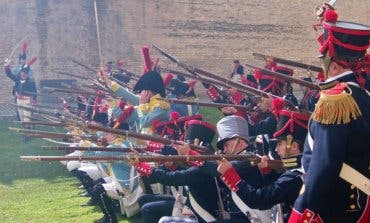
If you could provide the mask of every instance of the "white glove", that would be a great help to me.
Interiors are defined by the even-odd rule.
[[[4,62],[4,66],[6,67],[10,65],[11,61],[9,58],[6,58]]]

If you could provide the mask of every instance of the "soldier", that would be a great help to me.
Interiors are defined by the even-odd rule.
[[[121,86],[117,83],[108,79],[107,75],[102,75],[101,77],[110,88],[129,103],[135,106],[134,110],[128,119],[131,122],[136,122],[138,131],[144,130],[143,134],[144,133],[152,133],[151,127],[154,120],[162,121],[167,119],[168,121],[170,104],[158,99],[166,97],[162,76],[156,71],[150,71],[142,75],[136,84],[133,90],[136,93],[140,93],[140,96],[135,95],[127,89]]]
[[[235,60],[233,62],[234,64],[234,68],[231,74],[230,75],[230,79],[232,79],[232,80],[237,82],[241,82],[242,79],[244,75],[244,67],[241,65],[239,60]]]
[[[21,68],[18,74],[13,73],[10,68],[10,60],[7,59],[5,63],[5,73],[15,84],[13,88],[13,95],[15,96],[16,104],[22,106],[26,107],[30,107],[36,105],[37,93],[36,84],[34,80],[29,76],[30,69],[30,65],[35,61],[35,58]],[[17,112],[20,121],[30,121],[31,112],[23,109],[18,109]],[[25,135],[24,139],[25,143],[28,139]],[[30,126],[23,126],[26,128],[30,128]]]
[[[238,174],[227,160],[223,160],[219,162],[218,171],[222,174],[221,178],[233,192],[237,194],[249,207],[257,209],[269,209],[274,205],[284,202],[285,213],[290,213],[291,209],[289,207],[293,205],[296,198],[303,183],[301,177],[301,173],[296,169],[300,168],[300,161],[303,149],[303,145],[307,132],[307,124],[309,117],[299,113],[286,110],[282,110],[277,112],[279,113],[279,120],[277,130],[274,134],[274,140],[278,141],[275,150],[281,158],[287,170],[280,176],[275,173],[269,171],[267,164],[268,157],[263,155],[261,165],[264,173],[263,178],[265,182],[263,186],[251,186],[249,177],[244,178],[240,178]],[[279,219],[283,219],[282,212],[279,212]],[[284,216],[286,222],[288,218]],[[284,221],[278,221],[282,223]]]
[[[174,98],[181,99],[190,100],[194,100],[196,97],[194,90],[195,81],[189,81],[188,83],[181,81],[177,78],[173,80],[173,74],[169,73],[165,76],[164,80],[164,84],[168,90],[169,92],[169,98],[176,97]],[[174,104],[171,104],[170,112],[174,111],[178,113],[179,117],[195,115],[199,112],[199,106],[194,105],[190,105],[178,104],[173,103]]]
[[[370,100],[369,93],[361,85],[361,80],[355,77],[363,70],[366,63],[366,52],[369,46],[370,32],[370,26],[349,22],[337,21],[337,16],[333,10],[326,10],[325,19],[323,23],[324,33],[321,39],[322,46],[320,50],[323,66],[325,81],[320,84],[322,90],[309,124],[309,128],[302,161],[303,168],[306,172],[304,178],[304,185],[292,211],[289,221],[291,223],[302,222],[344,222],[348,223],[355,222],[365,223],[370,221],[369,179],[370,175],[369,167],[370,153],[369,147],[370,143]]]
[[[132,73],[128,72],[125,68],[124,60],[123,59],[119,59],[118,61],[117,59],[116,65],[117,71],[113,72],[113,74],[112,76],[117,79],[126,84],[129,83],[133,75]]]
[[[284,92],[284,89],[287,83],[283,80],[281,79],[262,74],[258,69],[254,69],[254,76],[258,83],[258,87],[263,91],[272,93],[273,94],[278,96],[282,96]],[[293,71],[292,69],[276,65],[275,63],[270,64],[272,65],[266,66],[267,67],[273,71],[276,72],[286,75],[291,76],[293,75]]]
[[[299,109],[312,112],[314,109],[319,96],[319,91],[317,90],[311,90],[307,87],[301,86],[304,96],[303,97],[299,104]],[[301,78],[308,82],[313,82],[311,78],[310,77]]]
[[[169,169],[159,168],[152,168],[144,163],[139,163],[137,167],[138,171],[144,175],[143,180],[149,183],[155,183],[159,182],[170,186],[189,186],[189,199],[186,204],[193,208],[195,214],[198,216],[199,222],[207,222],[213,220],[212,214],[214,214],[217,206],[215,198],[212,196],[215,189],[212,185],[214,182],[212,177],[199,177],[201,173],[195,174],[193,168],[186,170],[182,170],[170,171]],[[139,200],[142,215],[144,219],[145,223],[156,222],[163,216],[169,216],[173,213],[174,205],[175,203],[180,202],[181,207],[183,205],[182,201],[183,197],[182,194],[178,194],[177,202],[175,202],[175,197],[167,195],[157,195],[147,194],[142,196]],[[198,144],[208,147],[211,152],[212,150],[211,143],[216,131],[214,126],[206,122],[198,120],[189,120],[186,125],[186,129],[185,142],[189,143]],[[194,151],[190,150],[186,149],[177,151],[182,154],[182,152],[188,154],[198,154]],[[171,148],[163,147],[162,152],[177,154],[176,150],[171,152]],[[204,191],[205,188],[199,188],[199,185],[207,185],[211,184],[207,191]],[[195,206],[203,205],[200,210],[194,210]],[[198,165],[198,162],[191,162],[190,165]],[[202,184],[195,186],[197,182]],[[172,187],[170,191],[174,191]],[[200,194],[204,192],[204,196]]]

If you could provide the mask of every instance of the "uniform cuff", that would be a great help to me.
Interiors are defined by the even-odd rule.
[[[231,191],[236,192],[237,192],[239,188],[238,188],[237,184],[240,183],[241,179],[240,177],[234,168],[230,168],[220,177],[222,181],[226,184]]]

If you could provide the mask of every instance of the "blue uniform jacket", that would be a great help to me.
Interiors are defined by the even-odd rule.
[[[302,164],[306,173],[304,180],[305,187],[302,190],[303,194],[297,198],[294,208],[301,213],[307,209],[317,214],[322,218],[324,222],[357,222],[364,210],[366,206],[367,195],[357,188],[339,177],[339,173],[344,162],[365,176],[369,179],[370,177],[369,163],[370,159],[370,97],[367,92],[359,88],[352,72],[346,72],[330,81],[331,83],[335,81],[349,84],[345,91],[352,96],[348,97],[344,94],[337,94],[337,98],[346,98],[335,101],[334,108],[341,109],[342,113],[358,109],[361,113],[350,117],[349,121],[337,123],[324,123],[325,119],[323,121],[311,119],[309,123],[309,132],[305,144]],[[325,118],[327,121],[336,110],[332,108]],[[321,92],[320,100],[316,106],[316,110],[323,96],[323,92]],[[342,102],[352,102],[346,105]],[[368,209],[370,204],[367,204]]]

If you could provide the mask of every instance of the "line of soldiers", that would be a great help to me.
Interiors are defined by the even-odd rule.
[[[98,205],[105,216],[94,222],[117,222],[117,213],[130,217],[140,212],[145,222],[303,222],[370,222],[369,175],[370,96],[369,92],[370,58],[366,51],[369,47],[370,27],[350,22],[337,21],[337,13],[326,4],[322,24],[324,31],[321,41],[320,53],[323,60],[323,78],[319,83],[321,91],[307,89],[299,106],[292,92],[292,87],[286,81],[268,76],[255,70],[253,75],[245,76],[239,61],[234,61],[236,80],[274,95],[276,99],[245,96],[237,89],[224,90],[213,84],[202,82],[210,98],[214,103],[230,103],[230,107],[221,108],[224,117],[218,121],[216,127],[202,119],[197,106],[169,103],[164,99],[169,92],[175,98],[195,100],[194,80],[186,82],[183,77],[167,74],[163,79],[150,57],[148,47],[143,47],[144,71],[131,90],[119,83],[128,83],[130,75],[123,74],[114,76],[109,63],[97,73],[101,88],[97,96],[89,97],[79,96],[77,112],[66,109],[65,113],[75,113],[80,118],[98,125],[156,135],[173,140],[173,144],[164,144],[152,141],[135,140],[125,136],[100,131],[92,132],[75,126],[69,130],[71,135],[93,135],[101,139],[96,141],[86,140],[76,137],[70,146],[87,147],[104,146],[114,148],[133,148],[128,154],[139,153],[137,147],[154,156],[199,155],[199,152],[190,148],[193,144],[205,147],[202,153],[218,153],[222,159],[215,161],[196,161],[155,163],[135,161],[129,162],[109,162],[63,161],[69,171],[77,177],[91,198],[87,205]],[[222,155],[243,155],[251,153],[259,155],[259,163],[226,160]],[[77,150],[67,156],[99,156],[106,155],[117,156],[123,153],[100,151],[81,151]],[[274,61],[268,61],[265,68],[291,76],[294,70],[277,65]],[[231,104],[245,105],[248,110],[235,108]],[[212,148],[212,139],[218,134],[216,148]],[[6,64],[6,73],[10,75],[9,66]],[[104,96],[108,93],[117,97]],[[292,109],[288,104],[296,106]],[[16,91],[20,96],[22,91]]]

